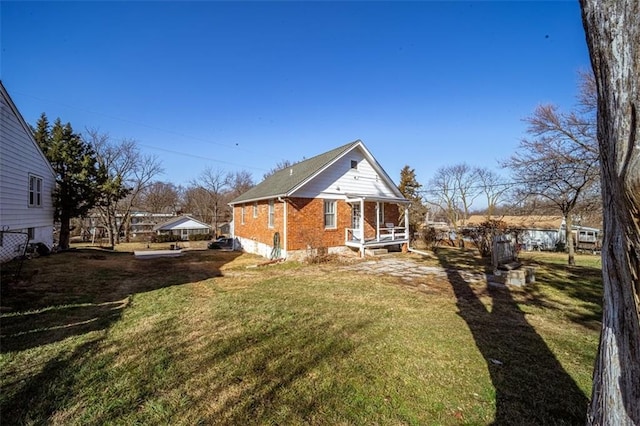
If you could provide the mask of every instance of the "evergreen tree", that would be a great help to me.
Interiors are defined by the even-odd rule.
[[[409,219],[410,235],[413,235],[416,230],[420,229],[421,225],[424,223],[427,211],[420,193],[420,189],[422,186],[417,180],[415,170],[406,165],[405,165],[400,173],[400,183],[398,187],[404,197],[411,201],[411,207],[409,211]],[[400,222],[404,221],[400,218]]]
[[[66,250],[69,246],[71,219],[84,216],[98,202],[106,176],[104,169],[98,166],[95,153],[91,146],[84,142],[79,134],[75,133],[69,123],[63,125],[59,117],[51,127],[44,112],[37,123],[34,133],[34,137],[52,166],[56,174],[56,188],[53,195],[53,201],[55,209],[55,220],[60,222],[59,247]]]

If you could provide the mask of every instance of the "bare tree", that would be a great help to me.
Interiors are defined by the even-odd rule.
[[[127,233],[130,215],[132,208],[139,199],[140,194],[155,177],[163,171],[157,157],[142,154],[134,140],[123,140],[119,142],[114,142],[105,134],[101,134],[96,130],[88,130],[87,133],[89,142],[95,149],[99,163],[106,168],[109,179],[109,184],[105,185],[103,199],[97,209],[104,226],[106,227],[109,240],[109,245],[113,246],[120,242],[120,236]],[[123,187],[126,191],[126,195],[122,196]]]
[[[575,264],[574,248],[572,234],[572,216],[577,206],[588,195],[592,194],[599,183],[599,152],[595,135],[595,111],[591,109],[581,100],[581,110],[565,113],[559,112],[557,107],[552,105],[544,105],[537,107],[533,115],[525,119],[529,126],[527,131],[533,138],[521,140],[518,151],[503,165],[511,169],[514,180],[518,182],[516,191],[523,199],[532,198],[543,198],[552,203],[565,219],[565,237],[568,249],[568,264]],[[586,99],[591,95],[584,90],[590,86],[583,82],[579,99]]]
[[[230,173],[227,176],[227,182],[229,189],[229,201],[234,198],[242,194],[254,186],[253,178],[250,172],[243,170]]]
[[[488,219],[495,214],[499,204],[503,199],[509,187],[501,176],[488,168],[480,167],[475,168],[475,175],[477,179],[477,185],[482,195],[484,195],[487,206],[486,214]]]
[[[598,96],[597,131],[601,162],[603,203],[604,207],[604,240],[602,257],[604,294],[603,299],[603,316],[599,350],[595,367],[592,397],[588,415],[588,425],[640,425],[640,141],[640,121],[638,115],[640,107],[640,3],[636,0],[603,1],[595,0],[581,0],[583,22],[595,77]]]
[[[226,196],[229,187],[230,175],[225,173],[221,170],[208,167],[199,175],[199,177],[191,182],[191,186],[195,188],[199,188],[204,191],[197,191],[194,193],[199,195],[198,199],[199,209],[208,211],[207,215],[211,217],[210,222],[216,233],[219,225],[218,224],[226,219],[228,215],[228,208],[226,205]]]
[[[211,197],[207,190],[199,186],[190,186],[184,189],[183,198],[183,209],[191,214],[200,221],[207,223],[213,223],[213,215],[210,207],[211,203]]]
[[[445,214],[455,231],[458,239],[460,239],[459,225],[464,225],[469,216],[471,207],[474,201],[480,194],[480,187],[477,183],[478,178],[477,174],[477,170],[464,163],[452,166],[440,167],[430,182],[430,197],[428,197],[427,202],[440,208]]]
[[[151,213],[176,213],[180,202],[179,190],[173,183],[156,181],[151,183],[141,191],[138,205]]]

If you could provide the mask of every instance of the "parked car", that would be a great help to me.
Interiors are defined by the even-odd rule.
[[[210,249],[220,249],[233,250],[233,238],[221,237],[223,238],[218,238],[217,240],[209,242],[207,246],[209,250]]]

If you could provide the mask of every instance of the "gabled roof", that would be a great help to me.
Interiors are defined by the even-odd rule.
[[[184,229],[211,229],[211,226],[186,215],[182,216],[179,216],[157,225],[153,227],[153,231],[163,230]]]
[[[270,176],[260,183],[231,201],[230,205],[260,200],[291,196],[296,191],[323,171],[338,160],[356,148],[360,148],[381,177],[387,181],[397,194],[398,198],[404,198],[388,175],[366,148],[361,140],[356,141],[346,144],[324,153],[300,162],[277,172]]]
[[[35,147],[44,161],[44,162],[50,171],[52,175],[55,179],[56,174],[53,168],[38,144],[35,140],[31,128],[24,119],[17,107],[8,93],[1,80],[0,81],[0,94],[5,98],[6,102],[13,113],[17,118],[20,124],[24,131],[28,136],[31,142]]]

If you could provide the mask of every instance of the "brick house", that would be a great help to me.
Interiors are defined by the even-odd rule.
[[[246,251],[267,257],[299,258],[320,252],[335,253],[357,249],[363,257],[366,249],[408,244],[408,222],[399,227],[400,213],[404,208],[404,218],[408,218],[409,200],[403,197],[398,188],[361,141],[357,140],[296,164],[277,172],[229,203],[233,211],[233,235]]]

